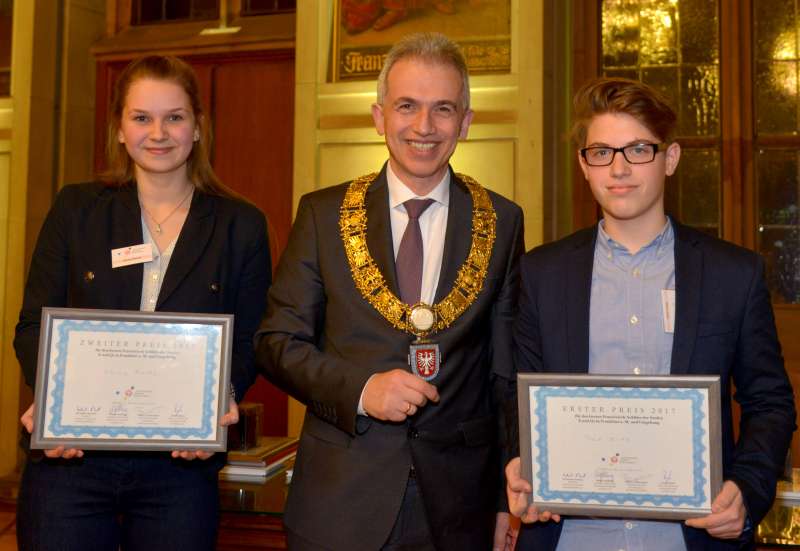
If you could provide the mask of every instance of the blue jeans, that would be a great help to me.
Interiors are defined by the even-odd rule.
[[[75,460],[28,459],[21,483],[17,515],[17,536],[19,551],[106,551],[171,550],[214,550],[218,520],[218,498],[217,471],[224,457],[218,454],[208,461],[172,459],[167,452],[112,453],[87,451],[84,458]]]

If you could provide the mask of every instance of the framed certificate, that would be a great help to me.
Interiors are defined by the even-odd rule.
[[[218,423],[228,408],[233,315],[224,315],[81,309],[43,308],[35,396],[34,429],[31,440],[31,448],[74,447],[84,449],[169,450],[180,449],[225,450],[227,430]]]
[[[561,514],[668,519],[685,519],[710,514],[712,501],[722,486],[720,408],[720,385],[718,376],[622,376],[539,374],[518,375],[521,465],[523,478],[532,482],[532,501],[539,509]]]

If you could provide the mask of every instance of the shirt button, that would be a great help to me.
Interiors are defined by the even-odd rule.
[[[631,325],[635,325],[638,324],[639,320],[639,319],[635,314],[630,317],[630,323]]]
[[[607,252],[607,257],[608,259],[612,259],[612,254],[610,251],[608,254]]]
[[[153,304],[154,302],[155,304],[155,299],[151,299],[153,298],[149,299],[149,303]]]
[[[641,370],[640,367],[636,366],[638,367],[634,367],[633,372],[635,375],[639,375],[641,374]]]
[[[159,276],[159,274],[155,273],[151,275],[153,280],[158,280]]]
[[[625,524],[625,528],[629,530],[633,529],[634,528],[634,524],[631,522],[626,522]]]
[[[639,277],[640,273],[640,272],[639,268],[634,268],[632,272],[632,275],[635,277]]]

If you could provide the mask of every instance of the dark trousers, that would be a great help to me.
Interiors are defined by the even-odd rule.
[[[435,551],[421,493],[413,475],[408,482],[399,514],[394,526],[388,538],[381,551]]]
[[[213,457],[208,463],[169,458],[169,452],[117,454],[87,451],[83,459],[71,460],[29,459],[22,477],[17,514],[17,535],[19,551],[118,551],[146,551],[214,550],[218,517],[217,469],[220,459]]]
[[[410,477],[406,489],[399,514],[386,543],[382,546],[380,551],[435,551],[428,522],[419,488],[414,477]],[[332,551],[330,547],[314,543],[287,529],[288,543],[288,550],[293,551]]]

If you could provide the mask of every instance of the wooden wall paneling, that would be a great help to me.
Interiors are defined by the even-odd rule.
[[[113,36],[130,26],[132,14],[132,8],[133,0],[114,0],[106,2],[107,6],[106,19],[106,28],[108,36]]]
[[[280,251],[285,247],[291,222],[294,94],[294,57],[289,53],[220,64],[215,68],[213,113],[215,129],[214,167],[224,182],[256,203],[267,215],[276,232]]]
[[[601,9],[601,0],[572,0],[573,32],[573,72],[572,76],[573,94],[589,80],[601,75],[600,51],[602,14]],[[573,229],[578,229],[592,225],[599,219],[599,210],[587,182],[585,181],[576,156],[573,167]],[[569,108],[573,109],[570,103]]]
[[[213,131],[213,108],[214,68],[213,64],[201,63],[192,63],[193,68],[197,76],[199,91],[203,108],[209,117],[212,125],[212,133]]]
[[[740,2],[720,2],[719,25],[726,32],[720,32],[720,114],[722,149],[721,200],[720,220],[722,225],[722,237],[729,241],[753,248],[753,233],[744,230],[749,224],[743,222],[743,202],[745,197],[750,197],[746,190],[752,182],[752,175],[749,171],[750,165],[748,161],[752,156],[747,150],[751,145],[753,112],[750,62],[750,50],[746,43],[750,38],[750,19],[743,17],[744,10]]]
[[[95,172],[99,174],[105,167],[105,149],[107,134],[106,128],[109,104],[111,100],[113,83],[117,80],[111,76],[112,64],[109,62],[98,62],[97,67],[97,75],[95,84],[96,92],[95,96],[96,100],[95,117],[95,140],[94,144],[95,160],[94,164]]]
[[[294,58],[290,51],[257,58],[247,58],[219,64],[214,69],[213,114],[215,135],[214,166],[217,173],[225,183],[252,201],[264,211],[277,240],[279,254],[285,247],[291,225],[294,98]],[[265,417],[263,427],[267,434],[285,434],[287,425],[287,396],[261,377],[246,396],[246,400],[265,404]],[[277,263],[278,257],[273,258],[273,268]]]
[[[783,355],[785,359],[785,366],[794,390],[796,408],[800,402],[800,340],[798,336],[800,332],[800,307],[793,305],[775,305],[775,316],[779,339],[781,343]],[[793,461],[793,466],[800,466],[800,435],[796,432],[792,441],[791,449]]]

